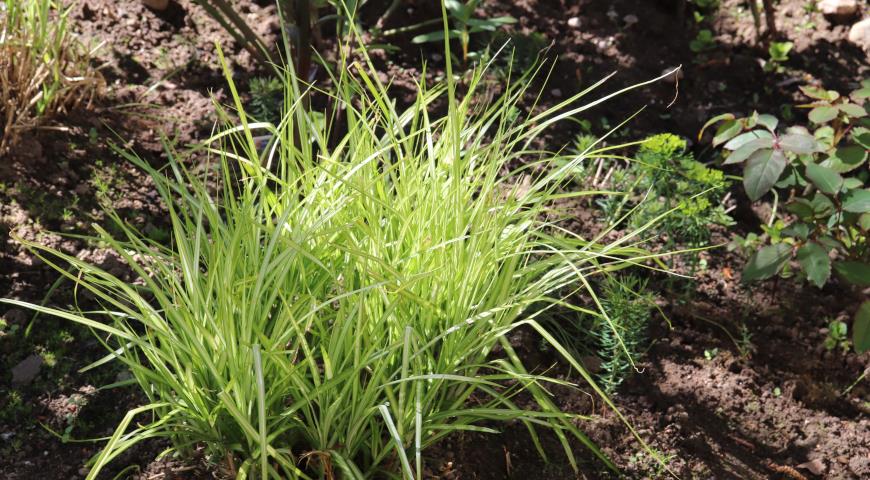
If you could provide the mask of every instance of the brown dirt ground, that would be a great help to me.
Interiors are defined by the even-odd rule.
[[[615,402],[644,440],[669,461],[667,466],[680,478],[753,479],[776,478],[870,478],[870,383],[862,381],[846,395],[840,394],[870,365],[870,356],[829,352],[822,345],[830,319],[849,319],[866,292],[844,291],[835,283],[821,290],[784,281],[744,287],[738,281],[743,259],[722,249],[706,252],[707,267],[692,285],[694,297],[666,291],[664,309],[671,323],[656,321],[651,327],[652,345],[638,372],[614,395]],[[213,45],[216,40],[225,46],[242,86],[255,71],[250,58],[189,0],[174,0],[168,12],[156,14],[135,1],[92,0],[77,3],[72,18],[83,35],[106,43],[99,54],[109,89],[93,110],[78,112],[63,122],[68,131],[42,131],[25,140],[12,157],[0,163],[0,297],[40,301],[56,278],[50,269],[22,249],[8,234],[38,240],[123,273],[119,260],[98,247],[47,232],[81,232],[102,219],[99,202],[112,201],[130,222],[158,236],[165,235],[160,205],[148,180],[104,144],[109,139],[157,164],[165,159],[160,137],[178,146],[204,139],[213,127],[212,97],[223,101],[225,87]],[[687,48],[698,26],[679,27],[674,2],[647,0],[496,0],[483,2],[485,13],[514,15],[516,32],[542,32],[553,43],[548,57],[556,59],[551,81],[543,88],[545,103],[553,103],[616,69],[619,73],[604,87],[609,91],[659,75],[667,67],[684,65],[675,103],[675,85],[662,81],[600,106],[587,117],[599,131],[602,116],[613,125],[646,104],[648,108],[623,130],[627,139],[668,130],[693,139],[704,120],[720,112],[780,111],[781,106],[796,101],[796,85],[817,82],[842,90],[868,74],[867,55],[844,41],[848,25],[834,25],[817,13],[806,14],[801,0],[781,0],[776,19],[783,35],[796,44],[784,73],[764,73],[758,60],[767,57],[765,47],[755,44],[751,18],[738,0],[723,0],[720,13],[711,20],[717,47],[699,58]],[[34,322],[24,311],[0,309],[9,327],[0,338],[0,478],[83,479],[85,461],[99,446],[91,443],[63,443],[39,425],[61,431],[71,424],[73,439],[108,435],[127,409],[142,401],[132,390],[96,391],[95,387],[116,381],[123,372],[110,368],[82,375],[75,370],[102,356],[102,349],[86,331],[43,316]],[[578,446],[582,474],[573,474],[553,437],[542,437],[551,462],[540,460],[522,426],[508,425],[501,435],[457,435],[431,451],[430,476],[443,479],[556,478],[615,478]],[[562,407],[594,418],[580,426],[622,469],[622,478],[656,478],[666,476],[614,415],[582,393],[558,390],[557,400]],[[202,462],[154,461],[163,445],[149,442],[123,455],[106,479],[133,465],[123,476],[143,478],[212,478],[216,473]],[[409,95],[422,59],[430,62],[429,76],[438,76],[438,49],[410,44],[409,36],[390,39],[400,50],[375,56],[379,68],[394,82],[397,95]],[[240,0],[242,11],[261,34],[274,38],[277,28],[272,1]],[[10,369],[28,356],[48,352],[56,356],[28,386],[12,386]],[[430,1],[412,0],[388,22],[387,29],[438,15]],[[749,209],[738,213],[740,234],[757,229],[757,220]],[[521,349],[530,363],[546,366],[553,360],[532,347]],[[731,338],[743,327],[751,334],[751,348],[743,353]],[[363,21],[375,19],[385,3],[372,1],[363,10]],[[51,301],[62,304],[71,298],[68,284],[59,286]],[[519,348],[537,341],[525,331],[513,336]],[[595,222],[594,210],[577,212],[580,223]],[[574,131],[553,132],[552,141],[568,141]],[[629,25],[624,18],[631,13],[641,21]],[[568,27],[570,17],[579,17],[579,27]]]

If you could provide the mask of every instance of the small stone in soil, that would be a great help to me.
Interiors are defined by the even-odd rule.
[[[823,0],[817,5],[820,12],[831,19],[837,21],[845,21],[855,15],[858,10],[858,4],[857,0]]]
[[[27,385],[38,375],[43,361],[40,355],[32,354],[20,362],[14,367],[12,369],[12,385]]]
[[[848,36],[849,41],[857,46],[870,51],[870,18],[867,18],[854,24],[850,29]]]

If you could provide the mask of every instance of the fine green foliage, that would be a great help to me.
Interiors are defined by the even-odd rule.
[[[256,77],[252,79],[249,86],[251,99],[249,104],[248,111],[255,120],[277,124],[281,122],[284,92],[284,87],[282,81],[277,77],[272,77]]]
[[[694,7],[692,13],[696,24],[704,23],[710,15],[715,13],[720,8],[719,0],[689,0],[689,2]]]
[[[627,169],[614,172],[612,188],[622,193],[622,197],[607,197],[601,203],[611,220],[617,220],[628,211],[628,224],[633,228],[638,228],[664,213],[673,209],[677,213],[665,217],[655,225],[654,230],[669,248],[680,246],[694,248],[703,247],[710,242],[710,224],[727,226],[733,224],[721,202],[729,184],[722,171],[710,168],[695,160],[687,150],[685,140],[671,134],[660,134],[648,138],[642,142],[634,158]]]
[[[641,354],[647,337],[646,331],[654,305],[654,297],[646,290],[646,282],[633,275],[626,275],[621,278],[614,276],[606,278],[601,290],[602,307],[612,321],[612,325],[599,317],[591,330],[596,342],[597,354],[602,361],[601,368],[598,378],[606,393],[613,394],[633,368],[634,362]]]
[[[66,113],[90,102],[103,84],[102,78],[89,61],[92,53],[70,32],[68,22],[69,7],[58,6],[58,2],[47,0],[8,0],[0,4],[0,154],[4,153],[9,146],[26,131],[37,127],[56,116]]]
[[[340,64],[333,83],[332,112],[311,112],[300,99],[306,95],[293,71],[284,72],[284,114],[279,125],[249,120],[224,62],[238,121],[223,111],[228,126],[205,144],[213,161],[200,173],[188,171],[170,148],[165,172],[126,152],[121,153],[150,174],[168,209],[173,241],[167,247],[152,241],[109,211],[123,235],[113,236],[98,225],[99,240],[115,251],[140,278],[133,286],[99,268],[51,248],[20,240],[103,305],[98,311],[68,311],[8,301],[92,327],[111,354],[91,366],[115,360],[127,366],[150,403],[129,412],[93,463],[87,479],[95,479],[105,464],[142,439],[166,436],[182,454],[199,445],[241,478],[325,478],[423,477],[423,450],[455,431],[493,432],[483,421],[521,421],[542,453],[535,428],[552,428],[573,465],[572,445],[585,445],[608,465],[612,465],[576,426],[580,416],[557,410],[545,386],[570,383],[527,372],[504,335],[522,325],[536,330],[610,407],[614,406],[586,371],[536,319],[554,305],[598,317],[614,328],[613,344],[629,352],[608,314],[571,304],[582,294],[598,303],[592,280],[658,257],[634,246],[645,230],[629,231],[612,243],[582,238],[559,227],[555,200],[600,193],[562,191],[583,155],[572,156],[568,165],[547,169],[560,154],[529,149],[531,142],[547,128],[640,84],[582,105],[586,90],[547,110],[526,116],[511,114],[525,94],[525,83],[510,87],[503,96],[483,106],[473,99],[484,73],[475,70],[460,99],[448,61],[447,84],[421,89],[408,110],[399,111],[369,64]],[[446,102],[447,116],[434,118],[428,107],[435,101]],[[535,406],[523,409],[513,399],[522,391]],[[254,138],[261,131],[272,138],[261,150]]]

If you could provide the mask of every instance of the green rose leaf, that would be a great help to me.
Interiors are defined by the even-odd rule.
[[[815,217],[820,218],[831,214],[834,210],[834,205],[830,198],[819,192],[816,193],[811,201],[811,203]]]
[[[778,244],[765,246],[755,253],[748,261],[742,273],[742,278],[743,282],[750,282],[769,278],[777,274],[785,264],[791,255],[791,249],[789,245],[780,243]]]
[[[868,115],[863,107],[853,103],[845,103],[838,106],[839,110],[849,116],[855,118],[859,118]]]
[[[851,97],[860,103],[863,99],[870,98],[870,79],[864,79],[862,82],[862,87],[856,91],[852,92]]]
[[[772,139],[773,135],[769,132],[765,130],[754,130],[752,131],[743,133],[728,141],[723,147],[724,149],[732,151],[736,150],[750,141],[762,138]]]
[[[832,169],[816,164],[811,163],[806,166],[806,173],[807,177],[821,191],[827,194],[833,195],[839,192],[843,185],[844,181],[842,177]]]
[[[742,125],[738,122],[734,120],[726,120],[717,130],[713,140],[713,146],[718,146],[737,136],[742,131]]]
[[[811,121],[817,124],[823,124],[828,122],[836,118],[839,112],[838,108],[831,106],[821,106],[812,109],[808,116]]]
[[[823,287],[829,278],[831,273],[831,262],[826,249],[816,243],[810,242],[801,247],[797,252],[797,259],[804,271],[806,272],[808,280],[819,288]]]
[[[799,222],[791,225],[782,230],[782,235],[785,235],[798,238],[805,240],[808,238],[810,231],[810,226],[805,223]]]
[[[800,186],[805,186],[808,184],[794,165],[788,165],[784,174],[780,178],[775,185],[776,188],[786,188]]]
[[[702,137],[705,130],[714,124],[723,121],[734,121],[736,117],[730,113],[724,113],[716,116],[707,121],[699,132],[698,137],[699,142]]]
[[[758,150],[772,147],[773,143],[773,138],[757,138],[748,142],[747,142],[735,150],[727,158],[724,162],[724,165],[740,163],[744,161]]]
[[[764,149],[757,151],[750,156],[744,169],[744,176],[743,181],[744,187],[751,201],[755,201],[759,199],[770,190],[784,170],[786,165],[786,159],[784,154],[779,150]]]
[[[851,190],[845,197],[842,206],[843,210],[854,213],[865,213],[870,212],[870,190],[863,189],[861,190]]]
[[[844,179],[844,189],[850,190],[853,189],[857,189],[862,187],[864,183],[861,179],[854,177],[848,177]]]
[[[793,134],[786,134],[780,138],[779,143],[782,148],[797,154],[807,154],[812,153],[818,150],[818,145],[813,136],[809,135]]]
[[[864,352],[870,350],[870,301],[865,301],[859,308],[854,320],[853,329],[853,344],[856,351],[859,354]]]
[[[797,198],[795,201],[786,205],[786,210],[798,216],[800,219],[804,220],[813,219],[815,212],[813,205],[810,201],[803,198]]]
[[[778,119],[772,115],[768,114],[760,114],[757,119],[757,123],[761,125],[771,132],[775,131],[778,124]]]
[[[852,284],[860,286],[870,286],[870,265],[862,262],[854,261],[842,261],[834,264],[834,268],[843,279]]]
[[[853,170],[859,167],[866,161],[868,154],[866,149],[858,145],[847,145],[849,146],[839,147],[826,159],[820,164],[839,173],[845,173]]]
[[[798,88],[807,96],[814,99],[821,100],[829,100],[829,96],[827,91],[821,88],[810,86],[802,86]]]
[[[824,235],[817,238],[818,243],[826,247],[830,250],[834,250],[841,249],[845,248],[843,244],[829,235]]]

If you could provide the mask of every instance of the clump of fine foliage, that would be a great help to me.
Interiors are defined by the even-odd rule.
[[[282,111],[284,92],[284,88],[283,84],[279,78],[273,76],[271,77],[256,77],[252,79],[249,86],[251,99],[248,110],[252,117],[259,120],[274,123],[280,123]]]
[[[24,132],[39,126],[49,120],[90,102],[102,84],[102,78],[89,62],[91,52],[70,32],[68,22],[69,7],[64,7],[52,0],[8,0],[0,4],[0,155]]]
[[[527,117],[511,114],[526,91],[521,82],[486,106],[472,100],[484,74],[476,70],[460,99],[448,64],[447,84],[423,88],[408,109],[399,111],[370,65],[341,63],[336,69],[330,112],[310,111],[300,99],[307,94],[292,71],[283,72],[285,97],[281,123],[250,123],[231,81],[237,120],[205,144],[213,162],[201,174],[186,170],[174,151],[164,172],[128,153],[124,154],[151,175],[168,208],[173,240],[168,247],[148,239],[110,211],[124,235],[114,237],[97,225],[100,240],[118,253],[142,280],[135,286],[72,256],[29,242],[29,247],[104,305],[102,311],[71,311],[29,306],[92,327],[111,354],[94,365],[113,360],[123,362],[150,402],[130,412],[94,461],[89,480],[125,449],[146,438],[169,437],[175,450],[184,453],[199,445],[240,478],[325,478],[422,477],[425,448],[458,430],[494,431],[485,421],[521,421],[538,444],[536,427],[552,429],[573,465],[572,446],[581,443],[611,465],[576,425],[580,416],[558,410],[544,387],[567,382],[527,372],[504,335],[522,325],[536,330],[613,407],[591,377],[536,319],[553,305],[608,319],[606,314],[571,305],[571,298],[596,298],[592,280],[655,257],[633,245],[642,229],[609,244],[571,234],[553,221],[555,200],[597,193],[564,191],[574,168],[586,159],[573,155],[565,165],[545,170],[560,154],[526,148],[545,129],[610,97],[581,105],[584,92],[551,109]],[[447,102],[447,116],[433,117],[428,106],[437,101]],[[526,409],[514,401],[520,392],[526,392]],[[272,138],[262,149],[254,133]],[[623,343],[614,329],[613,345]]]
[[[728,226],[734,224],[723,204],[723,199],[730,183],[721,170],[710,168],[695,159],[687,149],[686,140],[671,134],[660,134],[649,137],[642,142],[634,158],[625,169],[615,170],[612,175],[612,188],[625,194],[621,197],[605,197],[601,203],[609,219],[616,220],[627,214],[627,222],[631,228],[640,228],[666,212],[674,210],[675,214],[664,217],[653,229],[668,247],[679,246],[693,248],[703,247],[710,242],[711,225]]]
[[[646,289],[646,282],[635,275],[626,275],[621,278],[610,276],[605,279],[601,293],[601,304],[611,322],[604,321],[601,317],[596,317],[591,330],[598,356],[602,361],[598,378],[606,393],[611,394],[616,390],[630,373],[635,361],[642,355],[647,337],[647,329],[654,305],[653,295]]]

